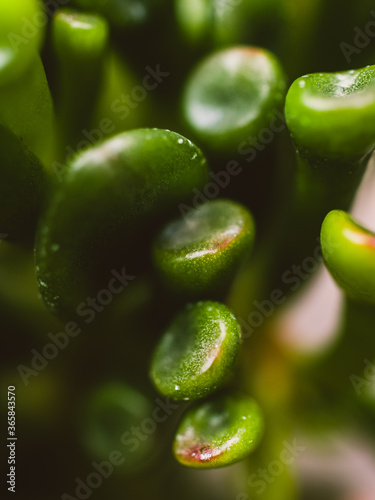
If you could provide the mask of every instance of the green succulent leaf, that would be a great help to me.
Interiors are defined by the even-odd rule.
[[[290,132],[300,154],[308,158],[319,158],[328,161],[354,162],[360,159],[375,147],[375,66],[369,66],[361,69],[337,73],[324,73],[310,74],[297,79],[290,88],[286,98],[285,115]]]
[[[32,62],[21,78],[2,86],[0,94],[0,123],[11,130],[24,141],[26,146],[44,162],[49,160],[54,143],[54,112],[52,99],[43,64],[39,56],[35,52]]]
[[[96,388],[84,402],[82,420],[82,440],[84,448],[91,457],[100,460],[107,460],[114,450],[123,450],[124,468],[128,470],[137,468],[144,463],[152,450],[154,442],[153,435],[148,436],[147,440],[135,438],[131,431],[140,426],[143,421],[151,416],[153,408],[149,400],[137,390],[124,383],[116,382],[110,382]],[[130,446],[123,446],[123,441],[128,442]],[[133,443],[138,441],[138,447]]]
[[[84,137],[81,131],[87,128],[93,113],[93,104],[97,99],[102,82],[104,63],[104,58],[108,44],[109,30],[106,20],[98,15],[82,13],[69,9],[61,9],[52,21],[52,36],[53,46],[58,68],[58,79],[56,104],[60,134],[59,139],[63,146],[79,143]]]
[[[360,301],[375,303],[375,234],[367,230],[358,224],[350,215],[343,211],[333,210],[326,217],[322,225],[321,236],[321,242],[322,250],[326,266],[336,281],[351,297]]]
[[[0,2],[0,86],[4,84],[8,84],[19,77],[34,60],[35,55],[39,50],[44,37],[45,28],[47,25],[47,14],[43,12],[42,2],[39,0],[17,0],[17,2],[4,1]],[[44,26],[41,22],[43,15],[45,20]]]
[[[155,350],[151,365],[151,378],[157,389],[163,394],[177,400],[193,400],[201,398],[211,393],[221,386],[234,366],[240,348],[240,327],[235,317],[226,306],[217,302],[206,301],[188,305],[183,312],[179,314],[164,333]]]
[[[287,124],[297,152],[297,169],[290,213],[286,222],[287,229],[282,233],[285,244],[285,251],[289,256],[287,265],[291,265],[312,250],[324,216],[333,209],[348,210],[367,166],[372,151],[375,145],[375,104],[375,65],[359,70],[353,70],[340,73],[327,73],[309,74],[297,79],[291,86],[286,97],[285,114]],[[296,233],[299,237],[292,250],[288,242]]]
[[[222,467],[230,465],[241,460],[251,453],[257,446],[262,436],[264,428],[264,422],[262,413],[257,403],[248,397],[241,395],[218,396],[218,397],[198,404],[186,412],[177,431],[173,445],[173,451],[176,458],[181,464],[189,467],[206,469]]]
[[[276,57],[267,51],[256,47],[246,46],[240,46],[222,50],[212,54],[199,63],[188,79],[183,97],[183,116],[194,135],[207,147],[214,151],[237,152],[239,145],[245,140],[249,141],[249,146],[255,145],[256,137],[262,128],[268,127],[276,109],[282,104],[286,87],[285,80],[282,69]]]
[[[152,96],[150,92],[146,99],[139,105],[133,108],[129,106],[125,106],[121,100],[124,96],[131,95],[134,88],[141,84],[142,80],[139,76],[118,51],[111,47],[106,54],[99,94],[95,103],[93,110],[92,126],[96,129],[99,123],[106,133],[120,133],[124,131],[143,127],[145,123],[149,123],[153,121],[153,117],[150,110],[153,109]],[[110,124],[106,126],[103,125],[103,121]]]
[[[53,41],[57,50],[61,56],[81,58],[84,63],[84,58],[91,57],[95,58],[98,53],[101,54],[108,39],[109,30],[107,22],[101,16],[89,13],[84,13],[65,8],[59,11],[53,20]]]
[[[174,132],[157,129],[139,129],[119,134],[79,154],[70,165],[59,188],[53,196],[39,225],[36,246],[36,268],[42,296],[47,306],[56,314],[68,320],[89,293],[97,291],[97,283],[92,282],[91,276],[103,249],[118,250],[113,242],[122,235],[126,235],[124,246],[133,242],[132,238],[147,220],[182,201],[191,195],[192,189],[207,182],[208,170],[205,158],[199,149],[187,139]]]
[[[250,253],[253,244],[255,233],[255,225],[251,214],[245,207],[233,201],[227,200],[215,200],[208,202],[189,212],[184,216],[166,225],[158,236],[154,244],[153,253],[155,265],[167,286],[178,293],[194,296],[217,292],[227,287],[230,280],[246,255]]]

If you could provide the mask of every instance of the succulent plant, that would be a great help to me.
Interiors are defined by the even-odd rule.
[[[186,197],[194,186],[203,184],[207,178],[207,166],[201,151],[187,139],[173,132],[154,129],[139,129],[123,133],[85,151],[76,157],[68,168],[62,184],[49,204],[39,225],[36,247],[36,267],[41,293],[47,305],[56,314],[67,318],[75,314],[76,308],[85,298],[90,288],[90,265],[94,266],[111,239],[115,241],[119,232],[129,232],[144,219]],[[85,204],[80,196],[83,188],[86,193]]]
[[[2,362],[3,393],[8,394],[9,490],[31,500],[107,498],[153,499],[178,498],[299,500],[373,494],[374,467],[362,443],[375,450],[374,434],[375,214],[375,69],[371,55],[375,18],[372,2],[343,3],[336,0],[179,0],[19,0],[0,4],[0,310],[5,340],[11,339]],[[326,464],[319,442],[336,443],[338,431],[344,444],[356,434],[353,456],[365,465],[350,478],[322,472]],[[344,454],[343,447],[333,469],[340,471]],[[43,482],[34,478],[43,469]]]
[[[374,257],[375,245],[375,234],[367,230],[353,220],[348,213],[339,210],[335,210],[330,212],[323,221],[321,238],[323,255],[325,259],[325,264],[337,282],[350,296],[360,301],[374,303],[375,299],[375,271],[374,267],[375,263]]]
[[[251,398],[235,395],[217,397],[209,401],[204,402],[191,409],[185,414],[176,434],[173,448],[174,454],[179,462],[190,467],[203,468],[212,468],[221,467],[232,464],[246,457],[258,444],[261,438],[263,430],[263,418],[259,406]]]
[[[155,351],[151,366],[151,374],[153,382],[159,391],[165,395],[178,400],[185,400],[200,399],[216,390],[223,382],[232,368],[238,354],[240,343],[240,327],[235,317],[223,304],[207,301],[189,305],[171,324],[161,339]]]
[[[210,201],[167,224],[156,238],[153,250],[153,259],[156,267],[159,271],[161,279],[168,288],[181,295],[202,297],[206,294],[212,295],[228,288],[230,282],[244,259],[249,255],[254,241],[255,231],[253,217],[246,208],[230,200],[219,199]]]
[[[278,108],[283,101],[285,90],[285,82],[282,68],[275,56],[265,50],[249,46],[241,46],[222,50],[210,55],[205,59],[194,69],[187,82],[183,98],[183,115],[190,130],[206,147],[213,151],[226,152],[235,151],[241,142],[248,137],[254,136],[253,141],[263,128],[269,126],[274,110]],[[254,146],[249,138],[249,145]]]

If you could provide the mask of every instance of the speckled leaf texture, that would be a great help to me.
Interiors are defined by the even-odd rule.
[[[209,401],[204,402],[192,408],[185,414],[176,434],[173,446],[174,455],[178,461],[184,465],[195,468],[216,468],[229,465],[244,458],[256,448],[262,436],[264,425],[261,410],[255,401],[245,396],[239,395],[221,396]]]
[[[216,390],[223,383],[233,367],[239,351],[240,341],[240,327],[235,317],[225,305],[215,302],[205,301],[188,305],[182,313],[180,313],[165,332],[155,350],[151,366],[151,377],[158,390],[163,394],[177,400],[192,400],[201,398]]]

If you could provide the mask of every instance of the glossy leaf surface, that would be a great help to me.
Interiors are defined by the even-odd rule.
[[[190,400],[202,398],[220,387],[232,369],[239,351],[240,341],[240,327],[234,315],[221,303],[206,301],[188,305],[183,312],[179,314],[166,331],[156,347],[151,366],[151,377],[158,390],[163,394],[178,400]]]
[[[179,293],[185,293],[189,295],[197,295],[220,290],[227,286],[230,279],[246,255],[250,253],[254,240],[255,230],[253,218],[247,209],[238,203],[228,200],[216,200],[208,202],[165,226],[156,240],[153,251],[155,264],[167,286]]]
[[[264,426],[262,413],[257,403],[253,400],[245,396],[221,396],[211,400],[205,401],[188,410],[184,416],[176,434],[173,446],[174,455],[179,462],[189,467],[206,469],[211,468],[216,468],[230,465],[244,458],[254,450],[262,437]]]

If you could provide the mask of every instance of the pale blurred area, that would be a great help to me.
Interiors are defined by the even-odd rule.
[[[303,500],[375,500],[375,454],[374,445],[375,415],[372,407],[368,419],[368,426],[362,429],[360,424],[354,423],[358,412],[348,404],[346,417],[353,425],[345,428],[339,423],[321,429],[310,435],[304,431],[300,439],[306,446],[306,451],[299,456],[295,464],[295,471],[301,485]],[[313,365],[326,357],[338,347],[344,335],[346,318],[345,312],[348,307],[344,293],[337,286],[322,263],[316,273],[309,281],[301,292],[281,310],[273,325],[273,335],[276,342],[288,359],[292,359],[298,366]],[[351,213],[358,222],[369,230],[375,231],[375,157],[374,154],[353,204]],[[361,378],[360,383],[364,383],[357,395],[353,386],[353,401],[358,402],[362,397],[362,393],[373,392],[375,380],[365,379],[362,371],[352,374]],[[361,349],[361,338],[356,338],[355,321],[350,332],[354,352]],[[341,373],[337,372],[337,384],[347,384],[347,390],[350,391],[350,378],[343,380]],[[362,357],[373,361],[375,352],[366,352],[362,349]]]
[[[298,474],[303,478],[303,482],[308,485],[309,493],[304,499],[309,500],[375,500],[375,454],[372,444],[367,442],[363,436],[354,435],[350,430],[346,432],[336,432],[327,435],[323,435],[319,438],[315,437],[310,440],[303,438],[308,449],[300,457],[297,464]]]

